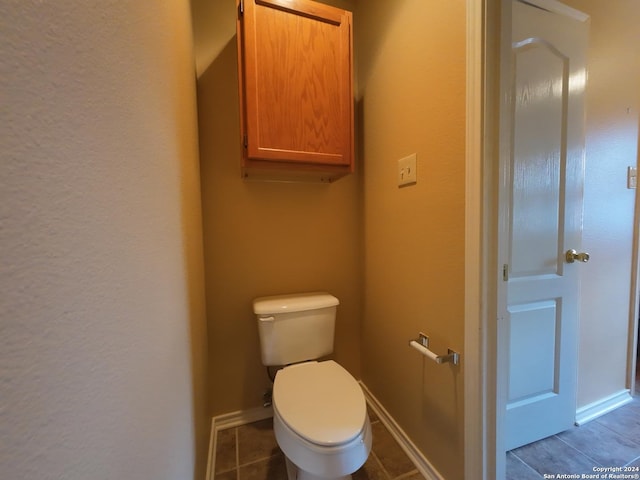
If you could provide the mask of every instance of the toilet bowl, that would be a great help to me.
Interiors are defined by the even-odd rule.
[[[276,439],[286,458],[289,480],[306,480],[347,478],[365,463],[371,448],[372,436],[363,393],[357,381],[338,363],[329,360],[321,362],[308,362],[287,367],[276,374],[273,391],[274,429]]]
[[[274,431],[277,443],[285,454],[288,480],[313,480],[346,479],[365,463],[371,448],[372,434],[363,392],[359,384],[343,367],[333,360],[316,361],[333,352],[335,318],[338,298],[323,292],[316,292],[256,298],[253,304],[258,323],[262,361],[265,366],[286,366],[278,371],[274,380],[272,402],[274,413]]]

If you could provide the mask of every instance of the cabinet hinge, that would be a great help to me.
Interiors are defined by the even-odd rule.
[[[239,5],[239,15],[242,16],[244,12],[244,0],[240,0]]]
[[[503,277],[503,281],[508,281],[509,279],[509,268],[508,264],[504,264],[503,267],[502,275]]]
[[[247,134],[243,134],[243,146],[245,149],[248,148],[248,138]]]

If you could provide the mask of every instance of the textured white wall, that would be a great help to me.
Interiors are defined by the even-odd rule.
[[[192,48],[188,1],[125,0],[44,2],[36,0],[1,0],[0,41],[0,390],[0,476],[4,479],[188,479],[194,477],[199,410],[204,390],[197,377],[201,355],[190,347],[203,321],[202,263]]]

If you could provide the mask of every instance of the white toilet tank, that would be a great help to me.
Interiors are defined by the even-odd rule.
[[[266,366],[281,366],[303,361],[317,359],[333,352],[335,319],[336,310],[339,300],[330,294],[322,292],[282,295],[256,298],[253,303],[253,308],[257,318],[261,349],[262,363]]]

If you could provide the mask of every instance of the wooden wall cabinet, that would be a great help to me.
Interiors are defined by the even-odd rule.
[[[354,171],[354,132],[352,54],[352,16],[351,12],[309,0],[238,0],[237,38],[238,42],[242,151],[242,173],[245,178],[280,180],[305,180],[330,182]]]

